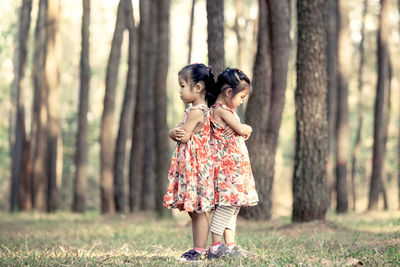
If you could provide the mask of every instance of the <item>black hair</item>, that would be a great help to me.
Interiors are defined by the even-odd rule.
[[[205,96],[208,106],[211,106],[215,101],[212,100],[212,96],[210,93],[213,89],[215,84],[214,75],[212,71],[211,67],[209,67],[204,64],[199,63],[195,63],[186,66],[181,69],[178,74],[180,76],[187,82],[192,86],[193,86],[199,82],[204,82],[205,89],[206,93],[206,96]]]
[[[250,80],[246,74],[239,69],[234,68],[232,69],[228,67],[222,73],[218,75],[217,80],[211,93],[213,96],[214,101],[211,105],[215,102],[219,95],[221,93],[227,89],[232,88],[233,96],[247,88],[251,88],[250,84],[251,84]]]

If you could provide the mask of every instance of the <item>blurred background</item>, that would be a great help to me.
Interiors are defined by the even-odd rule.
[[[179,97],[177,73],[187,63],[201,62],[211,66],[216,74],[223,69],[220,65],[240,68],[253,79],[255,70],[259,31],[262,27],[270,29],[269,36],[280,26],[270,22],[260,27],[260,7],[280,15],[279,10],[255,0],[233,0],[217,1],[207,8],[207,0],[142,1],[136,0],[103,0],[91,1],[41,0],[25,1],[4,1],[0,7],[0,115],[0,210],[77,211],[98,210],[103,213],[126,212],[161,209],[159,198],[166,186],[167,169],[174,145],[167,137],[165,129],[173,128],[181,121],[185,107]],[[336,60],[339,72],[342,66],[347,72],[347,135],[344,146],[348,152],[345,158],[345,178],[347,210],[364,211],[369,207],[370,182],[373,170],[374,122],[379,67],[377,38],[381,24],[380,19],[382,1],[387,3],[386,24],[383,32],[387,33],[387,49],[390,55],[389,101],[385,104],[386,154],[383,158],[381,178],[388,209],[400,208],[399,137],[400,120],[399,65],[399,5],[398,1],[349,0],[347,8],[336,7],[348,21],[335,30],[337,35],[329,35],[328,19],[335,17],[337,23],[341,21],[337,10],[330,14],[328,8],[323,12],[326,29],[323,38],[328,44],[342,39],[338,37],[341,29],[347,30],[347,43],[343,46],[337,43],[336,58],[340,58],[341,48],[347,53],[346,66],[340,65],[341,58]],[[260,206],[262,216],[248,213],[246,217],[263,218],[291,215],[293,200],[292,185],[295,164],[296,132],[295,98],[296,82],[296,58],[298,47],[296,2],[284,1],[286,5],[282,18],[288,25],[286,35],[290,41],[286,54],[287,73],[272,74],[284,81],[284,103],[278,135],[276,151],[269,154],[275,161],[267,171],[272,173],[271,187],[255,174],[260,196],[269,195],[268,203]],[[326,180],[328,204],[332,210],[337,208],[335,190],[336,160],[329,161],[328,156],[335,153],[335,136],[330,135],[324,140],[334,144],[324,147],[327,151],[323,163],[327,168]],[[210,42],[215,41],[207,28],[222,12],[222,62],[210,62]],[[243,120],[256,128],[250,121],[262,121],[267,114],[246,113],[247,102],[238,112]],[[90,5],[90,13],[86,13],[89,40],[84,46],[82,39],[83,4]],[[83,88],[87,88],[87,115],[79,115],[80,106]],[[80,118],[87,118],[87,136],[79,135]],[[119,162],[120,170],[116,170],[117,149],[122,147],[124,158]],[[21,26],[28,13],[31,18],[24,38]],[[260,88],[275,87],[262,84],[262,79],[254,83],[255,96]],[[159,128],[160,122],[157,110],[165,115],[166,128]],[[328,78],[320,101],[324,102],[330,87]],[[159,142],[167,144],[167,151],[160,158]],[[20,16],[23,5],[32,5],[28,12]],[[124,138],[120,126],[129,119]],[[79,147],[87,147],[81,157],[76,156]],[[124,100],[130,103],[122,120]],[[47,143],[41,155],[38,148],[41,141]],[[250,155],[255,158],[253,144],[249,144]],[[384,208],[383,197],[377,204],[378,208]],[[78,171],[84,168],[80,175],[81,183],[77,183]],[[24,124],[24,135],[19,131],[22,120]],[[47,111],[41,115],[36,114],[42,107]],[[262,168],[263,163],[255,163],[253,168]],[[153,65],[146,65],[142,62],[152,59]],[[327,64],[332,61],[326,49]],[[40,139],[40,130],[48,133]],[[132,159],[142,159],[140,166]],[[151,25],[157,25],[152,34],[150,29]],[[352,173],[353,157],[357,160]],[[140,106],[144,115],[137,115]],[[272,56],[279,52],[269,49]],[[51,38],[41,38],[43,32]],[[22,109],[25,117],[18,117]],[[362,127],[358,126],[362,113]],[[77,143],[81,137],[86,143]],[[25,60],[22,50],[26,46]],[[165,135],[156,137],[158,131]],[[157,45],[150,40],[157,38]],[[13,149],[19,145],[25,149]],[[158,170],[166,174],[160,177]],[[166,55],[170,61],[163,61]],[[165,13],[166,6],[170,14]]]

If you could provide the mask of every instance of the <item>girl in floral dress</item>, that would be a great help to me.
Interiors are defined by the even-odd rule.
[[[186,109],[183,120],[176,128],[169,130],[169,137],[177,143],[172,159],[168,175],[169,181],[167,192],[165,196],[163,205],[170,209],[175,208],[181,211],[187,211],[192,221],[192,231],[194,248],[186,252],[181,256],[180,260],[185,261],[201,260],[206,258],[206,249],[209,227],[207,212],[214,208],[214,188],[213,163],[210,159],[210,122],[209,111],[206,101],[209,95],[208,93],[214,86],[214,76],[210,68],[204,65],[195,63],[184,67],[178,74],[178,79],[180,87],[180,97],[185,104],[192,104]]]
[[[235,243],[235,231],[237,215],[241,206],[252,206],[256,205],[258,201],[258,197],[252,172],[247,148],[244,141],[250,136],[252,129],[249,125],[242,124],[234,109],[238,107],[243,103],[243,99],[250,93],[250,80],[240,69],[227,69],[218,76],[218,77],[213,93],[217,97],[216,102],[210,109],[212,133],[211,139],[212,145],[214,162],[215,188],[215,201],[216,209],[210,225],[210,229],[212,237],[212,244],[208,252],[208,259],[224,256],[240,256],[245,250],[239,250]],[[233,135],[227,136],[224,131],[229,127],[234,131]],[[224,235],[226,245],[222,243],[222,235]]]

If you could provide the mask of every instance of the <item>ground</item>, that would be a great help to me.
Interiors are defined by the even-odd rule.
[[[400,211],[353,214],[342,215],[328,214],[326,221],[292,224],[289,217],[281,217],[262,222],[239,220],[237,243],[243,247],[257,254],[258,258],[205,261],[195,264],[182,264],[175,261],[183,252],[191,247],[191,229],[185,216],[180,219],[170,218],[159,220],[151,213],[141,213],[129,215],[102,216],[96,213],[89,213],[82,215],[66,213],[49,214],[27,213],[0,213],[0,266],[80,266],[84,265],[93,266],[103,265],[112,266],[175,266],[180,265],[215,266],[353,266],[361,263],[367,266],[400,266]]]

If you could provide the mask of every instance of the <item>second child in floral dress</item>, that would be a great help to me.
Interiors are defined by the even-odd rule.
[[[211,139],[214,158],[215,192],[215,201],[216,209],[210,225],[210,229],[213,243],[208,252],[208,259],[230,256],[242,256],[247,252],[235,245],[235,236],[236,220],[240,207],[257,205],[258,197],[252,172],[247,148],[244,141],[250,136],[252,129],[249,125],[242,124],[238,116],[234,110],[242,104],[244,99],[250,92],[251,88],[249,79],[241,70],[228,68],[218,76],[213,93],[216,97],[216,102],[210,109],[210,113],[212,132]],[[229,126],[235,133],[230,136],[224,132]],[[224,236],[226,244],[222,244],[222,236]]]

